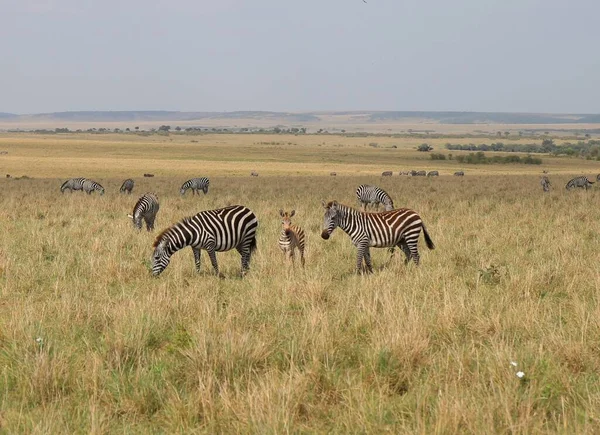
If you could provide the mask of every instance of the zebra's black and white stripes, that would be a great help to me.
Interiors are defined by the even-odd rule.
[[[376,186],[363,184],[358,187],[356,191],[356,195],[358,200],[361,204],[361,208],[366,212],[367,205],[371,204],[375,206],[377,211],[380,203],[384,205],[386,211],[392,210],[394,207],[393,202],[390,196],[382,189]]]
[[[570,190],[577,187],[581,188],[585,188],[585,190],[586,190],[592,186],[593,182],[589,181],[586,176],[580,176],[572,179],[566,184],[565,189]]]
[[[67,188],[70,192],[79,190],[83,190],[83,185],[84,183],[87,179],[83,177],[79,177],[81,178],[73,178],[66,181],[62,184],[60,189],[62,194]]]
[[[147,231],[152,231],[154,228],[154,224],[156,216],[159,210],[159,203],[157,195],[153,193],[146,193],[139,198],[133,209],[133,214],[128,216],[133,220],[134,226],[141,231],[142,225],[142,218],[146,224]]]
[[[422,229],[428,249],[434,249],[434,245],[420,217],[415,211],[408,209],[400,209],[379,213],[364,213],[333,201],[327,204],[323,203],[325,210],[322,238],[327,240],[335,228],[339,227],[350,236],[351,240],[358,250],[356,267],[358,273],[362,270],[363,259],[368,272],[372,272],[372,266],[369,247],[375,247],[382,248],[399,246],[406,255],[406,263],[411,259],[418,265],[420,257],[417,246],[419,236]]]
[[[193,178],[187,181],[181,186],[180,193],[183,196],[187,190],[190,189],[192,190],[192,194],[197,193],[199,196],[201,189],[207,195],[210,182],[208,178],[204,177],[199,178]]]
[[[288,213],[281,210],[279,212],[282,219],[282,230],[278,242],[280,248],[289,260],[290,259],[294,262],[295,249],[298,248],[300,255],[302,268],[305,264],[304,251],[305,253],[305,233],[303,229],[297,225],[291,223],[291,219],[295,214],[295,209]]]
[[[120,189],[120,193],[124,193],[131,194],[134,187],[134,180],[132,179],[126,179],[122,184]]]
[[[540,183],[544,192],[549,192],[551,184],[549,178],[546,176],[542,176],[541,179]]]
[[[248,271],[251,256],[256,247],[256,233],[258,226],[258,219],[252,211],[245,206],[235,205],[219,209],[204,211],[185,219],[162,232],[155,240],[154,245],[152,272],[157,277],[167,266],[173,253],[190,245],[193,249],[196,269],[200,271],[200,253],[202,248],[207,251],[216,275],[220,275],[216,256],[216,252],[228,251],[234,248],[241,254],[242,276]]]
[[[83,183],[83,191],[87,193],[88,194],[90,194],[95,191],[99,191],[102,196],[105,192],[104,188],[98,183],[92,180],[86,179]]]

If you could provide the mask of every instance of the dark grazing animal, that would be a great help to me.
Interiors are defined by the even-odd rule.
[[[257,172],[253,171],[252,171],[250,175],[254,177],[258,177],[259,175]]]
[[[134,187],[134,180],[132,179],[126,179],[122,184],[121,188],[120,189],[120,193],[124,193],[131,194]]]
[[[154,174],[146,173],[144,173],[143,176],[146,177],[154,177]]]
[[[155,219],[160,207],[157,195],[153,193],[146,193],[140,197],[134,207],[132,215],[127,215],[133,220],[133,224],[139,231],[142,227],[142,219],[145,220],[147,231],[153,231]]]
[[[180,193],[183,196],[187,190],[190,189],[192,190],[192,195],[196,194],[200,195],[200,191],[203,191],[207,195],[210,182],[208,178],[204,177],[200,178],[193,178],[187,181],[181,186]]]
[[[439,176],[439,172],[436,170],[432,171],[430,171],[427,173],[427,177]]]
[[[454,176],[463,176],[465,175],[464,172],[465,171],[458,171],[454,173]]]
[[[565,189],[570,190],[577,187],[581,188],[585,188],[585,190],[589,190],[587,189],[591,187],[594,182],[589,181],[586,176],[580,176],[572,179],[566,184]]]
[[[364,259],[368,273],[373,271],[369,247],[390,248],[398,246],[402,249],[406,256],[405,264],[411,259],[418,266],[420,257],[417,246],[419,236],[422,229],[428,249],[434,249],[434,245],[420,217],[415,211],[408,209],[400,209],[379,213],[365,213],[340,204],[336,201],[332,201],[326,204],[322,203],[325,209],[323,229],[321,235],[323,239],[327,240],[335,228],[339,227],[348,234],[358,251],[357,255],[356,270],[360,273]]]
[[[335,172],[330,172],[330,174],[328,175],[333,176],[337,176],[337,173]]]
[[[385,171],[383,172],[382,172],[381,176],[383,177],[392,176],[393,172],[391,171]]]
[[[219,209],[204,211],[183,220],[160,233],[153,244],[154,250],[152,264],[152,273],[157,277],[167,266],[173,253],[190,245],[194,255],[196,270],[200,271],[200,253],[202,248],[207,251],[216,275],[220,276],[216,255],[216,252],[228,251],[234,248],[241,254],[242,276],[247,272],[252,254],[256,247],[256,233],[258,226],[258,220],[253,212],[245,206],[235,205]]]
[[[426,176],[426,171],[422,170],[423,171],[418,171],[416,172],[416,176]]]
[[[389,194],[379,187],[370,185],[362,184],[356,189],[356,196],[361,205],[361,210],[366,211],[368,204],[374,205],[377,212],[380,203],[384,205],[386,211],[392,210],[394,207],[393,202]]]
[[[291,219],[295,214],[295,209],[288,213],[280,209],[279,213],[282,218],[282,230],[278,242],[280,248],[283,252],[285,256],[293,262],[295,257],[295,249],[298,248],[300,254],[301,264],[303,268],[305,265],[305,260],[304,256],[305,248],[305,233],[303,229],[297,225],[291,223]]]

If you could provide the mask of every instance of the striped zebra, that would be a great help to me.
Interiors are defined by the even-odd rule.
[[[100,195],[103,195],[105,193],[105,189],[98,183],[92,180],[86,179],[83,183],[83,191],[90,195],[92,192],[96,191],[100,192]]]
[[[140,197],[134,207],[132,215],[128,215],[132,220],[134,225],[138,230],[142,230],[142,219],[145,220],[147,231],[151,231],[154,230],[154,222],[160,207],[157,195],[153,193],[146,193]]]
[[[295,209],[288,213],[280,209],[279,213],[282,218],[282,229],[278,243],[280,248],[288,259],[291,259],[293,263],[295,256],[295,248],[298,248],[300,255],[302,268],[305,264],[304,252],[305,250],[305,231],[300,227],[291,223],[291,219],[295,214]]]
[[[551,184],[549,178],[546,176],[542,176],[540,181],[542,188],[544,192],[549,192]]]
[[[570,190],[576,187],[585,188],[585,190],[588,190],[589,186],[590,188],[594,182],[589,181],[586,176],[580,176],[572,179],[566,184],[565,189]]]
[[[87,179],[83,177],[79,178],[73,178],[66,181],[62,184],[60,189],[62,194],[64,191],[68,189],[71,193],[74,191],[83,190],[83,185],[84,183]]]
[[[596,181],[600,181],[600,174],[598,174],[596,178]],[[8,174],[7,175],[8,177]]]
[[[373,272],[369,247],[392,247],[399,246],[406,255],[405,263],[409,262],[411,258],[417,266],[420,258],[417,246],[419,235],[422,229],[428,249],[434,249],[434,245],[420,217],[415,211],[408,209],[399,209],[381,213],[364,213],[333,201],[326,204],[322,203],[325,209],[324,224],[321,237],[327,241],[335,228],[339,227],[349,235],[358,252],[356,265],[358,274],[362,269],[363,259],[368,272]]]
[[[464,176],[464,171],[458,171],[454,173],[454,176]]]
[[[423,171],[416,171],[416,176],[426,176],[427,172],[426,174],[426,171],[422,170]]]
[[[121,188],[120,189],[120,193],[124,193],[127,192],[127,194],[131,194],[134,187],[134,180],[132,179],[126,179],[122,184]]]
[[[439,171],[435,170],[434,171],[430,171],[427,173],[427,177],[439,176]]]
[[[213,267],[216,274],[221,277],[216,257],[216,253],[230,250],[234,248],[241,254],[242,277],[249,268],[251,256],[256,247],[256,233],[258,226],[258,219],[252,211],[245,206],[235,205],[219,209],[204,211],[175,224],[158,235],[153,245],[154,249],[152,268],[152,274],[157,277],[169,264],[171,256],[177,251],[190,245],[194,255],[196,270],[200,271],[200,254],[202,248],[207,251]]]
[[[361,210],[366,211],[368,204],[374,204],[377,212],[380,203],[384,205],[386,211],[391,211],[394,207],[393,202],[390,196],[382,189],[376,186],[363,184],[358,187],[356,191],[356,195],[358,200],[361,204]]]
[[[193,178],[187,181],[181,186],[180,193],[183,196],[187,190],[191,188],[193,196],[196,192],[199,196],[200,189],[206,194],[208,193],[209,183],[210,185],[209,179],[205,177],[200,178]]]

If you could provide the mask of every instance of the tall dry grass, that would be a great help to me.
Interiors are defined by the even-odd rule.
[[[60,179],[0,180],[0,426],[6,433],[109,432],[393,432],[398,433],[599,432],[600,311],[599,306],[600,274],[596,263],[600,249],[597,190],[567,192],[561,187],[567,179],[552,178],[556,190],[543,195],[537,176],[475,177],[462,178],[268,177],[212,177],[209,195],[179,197],[179,178],[138,179],[132,196],[117,194],[122,178],[98,179],[107,189],[107,195],[59,194]],[[196,274],[190,249],[177,253],[162,276],[152,279],[148,268],[154,234],[135,231],[127,216],[140,194],[154,190],[162,201],[156,224],[159,230],[192,213],[239,202],[250,207],[260,219],[258,247],[246,279],[237,278],[241,261],[236,251],[216,254],[226,280],[215,278],[205,252],[201,274]],[[356,251],[346,234],[337,229],[328,242],[321,239],[322,199],[355,205],[354,189],[362,182],[378,184],[390,193],[396,205],[419,211],[437,247],[430,252],[420,238],[421,267],[405,266],[400,255],[390,261],[387,249],[373,250],[374,275],[353,275]],[[295,222],[307,232],[307,269],[289,267],[277,245],[281,209],[296,208]]]

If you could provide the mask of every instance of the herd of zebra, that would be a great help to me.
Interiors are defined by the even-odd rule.
[[[363,261],[367,272],[373,271],[369,248],[390,248],[393,257],[394,247],[399,247],[406,255],[405,264],[412,260],[418,266],[420,257],[417,247],[419,235],[422,230],[429,249],[434,249],[434,245],[419,215],[411,209],[395,209],[392,198],[380,187],[363,184],[356,189],[356,196],[362,210],[357,210],[334,201],[322,204],[325,210],[322,238],[327,240],[337,226],[349,235],[357,250],[357,273],[363,272]],[[251,257],[256,248],[257,216],[248,208],[240,204],[217,209],[204,211],[184,219],[161,232],[153,243],[152,272],[154,276],[160,275],[168,265],[173,254],[188,246],[192,248],[196,270],[200,270],[200,250],[206,250],[216,275],[222,277],[215,253],[236,249],[241,256],[241,273],[243,277],[248,272]],[[302,268],[305,264],[306,237],[303,228],[291,222],[291,218],[295,216],[295,210],[288,212],[280,210],[282,228],[277,243],[286,258],[294,263],[295,253],[298,249]],[[145,193],[137,200],[132,213],[128,217],[132,219],[134,227],[141,231],[144,221],[147,231],[153,231],[155,219],[160,208],[158,196],[153,193]],[[104,195],[104,188],[98,183],[85,178],[73,178],[61,184],[61,192],[81,190],[89,194],[96,190]],[[181,196],[189,189],[198,194],[200,190],[208,194],[209,178],[194,178],[185,182],[180,189]],[[131,194],[135,184],[132,179],[127,179],[122,184],[119,192]],[[366,212],[369,205],[376,208],[376,212]],[[383,204],[386,211],[378,212],[379,204]]]
[[[403,176],[425,176],[429,177],[440,176],[439,171],[433,170],[428,172],[423,170],[420,171],[412,170],[410,171],[400,171],[398,175]],[[393,176],[393,171],[385,171],[380,175],[383,177]],[[458,171],[453,174],[455,176],[465,176],[464,171]]]
[[[585,176],[578,176],[568,181],[568,182],[565,186],[566,190],[571,190],[575,188],[582,188],[587,190],[595,183],[591,181]],[[540,183],[544,192],[550,192],[551,183],[547,175],[542,175]],[[596,177],[596,181],[600,181],[600,173]]]

